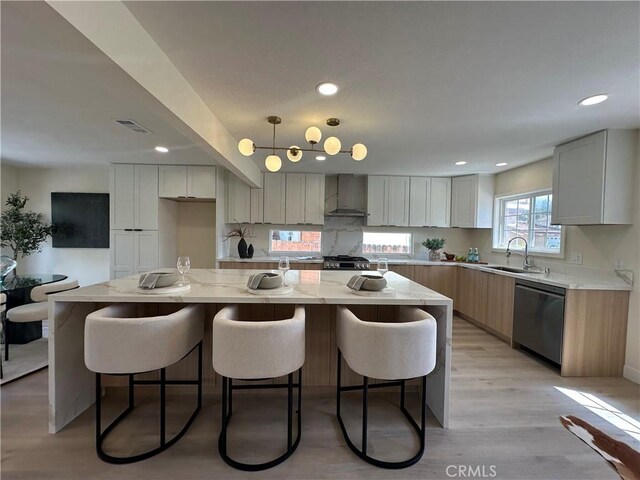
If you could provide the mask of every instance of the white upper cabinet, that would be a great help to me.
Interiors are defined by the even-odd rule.
[[[294,174],[288,173],[286,176],[286,224],[290,225],[297,224],[311,224],[322,225],[324,222],[324,192],[325,178],[323,174]]]
[[[263,197],[264,207],[264,223],[273,224],[286,224],[285,213],[285,192],[286,178],[285,174],[275,173],[265,173],[263,185],[264,187]]]
[[[390,176],[388,184],[388,224],[391,226],[409,226],[409,201],[410,177],[400,177]]]
[[[430,226],[439,227],[450,227],[451,199],[451,178],[446,178],[432,177],[431,181],[429,209],[429,216]]]
[[[410,197],[409,202],[410,208],[409,225],[417,227],[427,226],[446,227],[450,226],[450,214],[451,182],[451,178],[423,177],[411,177],[410,182]]]
[[[159,167],[159,196],[163,198],[182,199],[187,198],[210,199],[215,199],[216,189],[216,167],[206,166],[182,166],[164,165]]]
[[[111,171],[110,220],[110,228],[125,230],[158,230],[158,167],[154,165],[140,165],[114,164]]]
[[[320,225],[324,225],[325,205],[325,174],[305,174],[305,223],[309,224]]]
[[[598,132],[558,146],[554,150],[552,223],[564,225],[614,224],[633,224],[633,181],[636,134],[634,130],[608,130]]]
[[[492,228],[494,183],[494,177],[489,175],[467,175],[469,176],[453,177],[451,187],[451,226],[465,228]]]
[[[226,222],[231,223],[235,221],[242,223],[247,223],[251,222],[251,188],[237,177],[230,172],[227,172],[227,200],[226,209],[227,211]]]
[[[372,226],[378,226],[387,225],[388,219],[388,183],[389,177],[383,176],[368,176],[367,181],[367,225]]]
[[[368,176],[367,189],[367,225],[372,226],[409,226],[409,207],[410,177],[380,176]]]
[[[187,166],[187,197],[191,198],[210,199],[216,199],[216,167],[208,166]]]
[[[256,188],[251,188],[250,197],[250,223],[264,223],[264,190]]]
[[[305,174],[296,174],[288,173],[286,176],[286,182],[285,207],[286,213],[285,217],[287,225],[301,224],[305,224]]]

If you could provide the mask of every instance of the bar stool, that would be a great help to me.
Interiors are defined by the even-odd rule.
[[[238,305],[231,305],[225,307],[216,314],[213,321],[213,348],[212,357],[214,370],[222,376],[222,423],[218,446],[219,453],[225,462],[236,469],[247,471],[257,471],[271,468],[283,462],[295,451],[299,444],[301,435],[301,393],[302,375],[301,368],[305,359],[305,311],[303,306],[296,306],[293,317],[285,320],[267,321],[243,321],[238,318]],[[234,390],[247,389],[265,389],[268,388],[288,388],[287,417],[288,432],[286,453],[268,462],[257,464],[242,463],[231,458],[227,453],[227,431],[232,412],[232,395]],[[233,385],[233,379],[252,380],[260,380],[276,378],[287,374],[287,384],[253,384]],[[297,388],[297,436],[294,442],[292,429],[293,403],[292,394],[293,388]],[[293,383],[293,373],[298,370],[298,381]]]
[[[78,288],[78,281],[74,279],[66,279],[66,280],[37,286],[32,289],[30,295],[33,303],[29,303],[12,308],[7,311],[5,321],[17,323],[23,323],[39,321],[44,321],[48,319],[48,295],[62,292]],[[9,361],[9,342],[7,337],[8,329],[5,327],[5,360]]]
[[[85,326],[85,363],[88,369],[95,372],[96,416],[96,450],[99,458],[108,463],[122,464],[140,461],[155,455],[170,447],[184,435],[194,420],[202,405],[202,343],[204,323],[204,309],[202,305],[189,305],[170,315],[150,317],[137,317],[137,304],[116,304],[87,315]],[[158,447],[140,454],[129,456],[114,456],[103,451],[102,444],[113,428],[134,409],[134,385],[160,385],[160,438]],[[170,440],[166,440],[166,385],[197,385],[197,406],[180,432]],[[102,401],[101,396],[101,374],[128,375],[128,407],[102,432],[101,425]],[[198,370],[197,380],[167,380],[165,369],[186,357],[197,348]],[[160,380],[134,380],[134,374],[160,370]]]
[[[399,307],[398,318],[391,318],[389,323],[377,322],[366,322],[359,319],[348,308],[337,306],[337,334],[338,352],[337,375],[337,417],[345,440],[350,449],[360,458],[375,466],[391,469],[399,469],[408,467],[416,463],[423,455],[425,447],[426,392],[426,376],[435,368],[436,358],[436,321],[430,314],[418,308],[405,306]],[[419,451],[412,457],[401,462],[386,462],[367,455],[368,392],[370,388],[390,387],[400,385],[400,409],[418,434],[420,441]],[[362,448],[358,449],[351,441],[341,416],[341,392],[354,390],[363,390]],[[421,423],[419,427],[405,406],[405,380],[421,377]],[[363,376],[363,384],[354,386],[341,386],[341,362],[343,354],[348,366],[355,372]],[[392,381],[369,385],[369,377]]]

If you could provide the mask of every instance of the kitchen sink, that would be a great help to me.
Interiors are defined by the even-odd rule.
[[[484,268],[512,273],[535,274],[545,274],[544,270],[530,269],[528,270],[520,268],[504,266],[488,266]]]

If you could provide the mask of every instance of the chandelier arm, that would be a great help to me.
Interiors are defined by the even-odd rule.
[[[323,153],[319,150],[315,150],[312,148],[300,148],[292,149],[289,147],[262,146],[254,146],[254,150],[259,150],[263,149],[268,150],[273,150],[275,154],[275,150],[286,150],[284,151],[293,150],[297,150],[303,152],[310,152]],[[337,153],[347,153],[351,154],[353,150],[341,150]]]

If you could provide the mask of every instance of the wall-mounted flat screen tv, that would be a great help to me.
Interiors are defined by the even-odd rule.
[[[52,247],[57,248],[109,248],[109,193],[75,193],[51,192],[51,206],[52,222],[56,227],[52,239]]]

